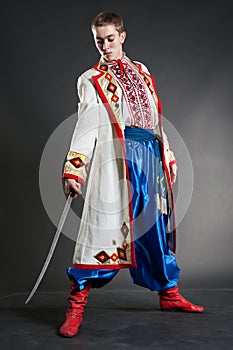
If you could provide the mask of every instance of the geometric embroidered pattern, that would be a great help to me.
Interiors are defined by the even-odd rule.
[[[70,161],[76,168],[78,168],[83,165],[83,162],[79,157],[71,160]]]
[[[123,260],[127,260],[126,251],[120,247],[118,247],[117,250],[119,258],[119,259]]]
[[[105,78],[110,81],[112,80],[112,76],[108,73],[106,73]]]
[[[111,100],[114,102],[118,102],[119,98],[117,95],[113,94]]]
[[[127,249],[128,245],[127,241],[125,240],[124,239],[122,246],[125,250]]]
[[[115,92],[117,88],[117,86],[110,82],[107,87],[107,88],[110,92],[115,93]]]
[[[80,182],[84,185],[87,177],[88,169],[90,163],[90,159],[85,155],[74,151],[69,151],[67,155],[67,158],[64,167],[64,172],[63,176],[66,177],[71,177],[78,179],[76,180]]]
[[[108,66],[106,64],[102,64],[102,66],[101,64],[99,68],[104,71],[107,71],[108,70]]]
[[[117,253],[118,254],[114,253],[110,256],[108,255],[106,251],[101,251],[94,256],[99,262],[103,264],[107,262],[110,259],[114,262],[119,259],[127,261],[126,249],[128,245],[126,242],[125,246],[126,248],[117,247]]]
[[[125,222],[123,222],[123,224],[121,228],[121,231],[124,237],[125,238],[126,238],[129,232],[129,230]]]
[[[123,247],[117,247],[117,253],[114,253],[110,256],[107,252],[103,250],[99,252],[94,256],[100,263],[105,264],[105,263],[109,264],[109,260],[111,260],[115,263],[118,259],[121,260],[127,261],[127,250],[128,244],[126,240],[124,240],[122,246]]]
[[[102,251],[100,252],[94,256],[99,262],[104,263],[111,258],[110,257],[105,251],[104,251]]]
[[[119,259],[118,258],[117,254],[113,253],[115,254],[112,254],[110,258],[111,258],[111,260],[115,262],[115,261]]]
[[[140,73],[134,69],[126,60],[122,59],[121,63],[115,62],[115,64],[111,65],[111,69],[118,81],[118,82],[121,87],[125,97],[125,100],[127,104],[130,116],[130,123],[135,126],[149,129],[153,128],[153,112],[152,108],[147,92],[146,83],[149,87],[149,80],[146,78],[143,79]],[[113,92],[114,86],[108,86],[108,90]]]

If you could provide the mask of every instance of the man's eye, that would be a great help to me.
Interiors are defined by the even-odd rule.
[[[111,42],[115,39],[112,38],[110,39],[109,37],[108,41]]]
[[[102,44],[102,41],[98,40],[97,39],[97,44]]]

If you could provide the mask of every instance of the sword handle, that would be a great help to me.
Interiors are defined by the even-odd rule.
[[[72,197],[74,197],[76,193],[73,189],[71,189],[69,195]]]

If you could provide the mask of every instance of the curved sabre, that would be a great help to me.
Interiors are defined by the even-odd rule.
[[[49,264],[52,257],[58,241],[65,221],[71,204],[74,194],[75,193],[71,192],[68,197],[65,204],[58,226],[51,245],[49,252],[45,261],[42,269],[40,273],[34,286],[25,302],[26,305],[31,299],[35,293],[38,288],[39,285],[44,276]]]

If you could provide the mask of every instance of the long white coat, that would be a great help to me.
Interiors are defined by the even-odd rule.
[[[134,252],[131,195],[124,145],[124,133],[125,123],[123,118],[124,98],[122,91],[107,65],[101,60],[95,67],[84,72],[78,79],[78,94],[80,100],[78,114],[78,121],[74,131],[64,170],[63,178],[74,178],[83,184],[87,183],[86,193],[80,228],[73,259],[74,266],[85,268],[113,268],[136,267]],[[159,112],[158,123],[154,130],[163,143],[163,160],[167,178],[169,194],[169,217],[173,216],[173,202],[169,170],[169,165],[175,162],[174,156],[169,146],[166,136],[162,130],[160,114],[160,106],[152,78],[144,65],[132,62],[127,58],[128,62],[144,77],[146,87],[149,91],[151,103],[155,104]],[[173,228],[172,233],[176,234]]]

